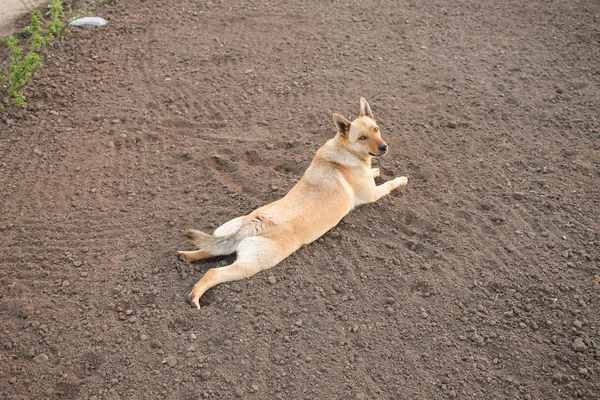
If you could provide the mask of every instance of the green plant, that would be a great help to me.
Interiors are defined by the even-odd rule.
[[[8,75],[0,77],[0,81],[4,87],[0,95],[0,100],[7,94],[16,106],[22,105],[25,100],[25,96],[19,92],[24,87],[32,80],[37,69],[42,66],[42,58],[40,53],[44,45],[47,43],[48,39],[44,37],[43,26],[43,22],[41,14],[37,9],[31,12],[30,25],[24,29],[24,32],[29,35],[27,42],[28,48],[25,54],[14,34],[10,35],[2,41],[9,53],[9,61],[7,67]]]
[[[45,36],[48,42],[55,38],[61,39],[61,37],[64,32],[64,27],[67,26],[65,22],[64,5],[64,0],[51,0],[49,6],[49,20],[47,24],[45,32]]]
[[[35,76],[38,69],[43,66],[42,57],[45,47],[57,39],[61,40],[64,34],[68,32],[65,11],[65,7],[68,13],[74,17],[88,14],[100,4],[109,3],[115,5],[117,0],[87,0],[76,16],[71,12],[72,0],[50,0],[46,21],[38,10],[32,10],[30,24],[23,31],[27,38],[26,44],[22,45],[14,34],[0,40],[0,44],[4,46],[8,54],[8,64],[4,66],[0,65],[0,110],[11,103],[17,106],[22,105],[25,101],[25,96],[20,92]]]

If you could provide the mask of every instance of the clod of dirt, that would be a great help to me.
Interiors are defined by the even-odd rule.
[[[47,362],[49,359],[49,357],[44,353],[43,353],[34,357],[33,360],[34,362],[39,363]]]
[[[483,346],[485,345],[485,341],[483,337],[480,335],[476,333],[475,332],[472,336],[472,340],[479,346]]]
[[[583,352],[588,349],[582,338],[579,337],[575,339],[572,344],[572,349],[577,352]]]
[[[173,356],[167,356],[162,362],[163,364],[167,364],[170,367],[175,367],[178,363],[177,359]]]

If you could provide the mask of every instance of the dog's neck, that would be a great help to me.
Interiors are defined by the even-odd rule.
[[[325,145],[318,150],[317,157],[319,157],[330,162],[350,167],[361,167],[369,169],[371,168],[372,155],[364,155],[358,154],[346,146],[344,142],[346,140],[339,132],[335,137],[327,141]]]

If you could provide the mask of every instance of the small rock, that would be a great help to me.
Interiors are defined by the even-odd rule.
[[[81,261],[77,260],[73,262],[73,265],[76,267],[80,267],[84,264]]]
[[[514,191],[512,195],[514,199],[518,200],[522,200],[524,197],[524,193],[522,192]]]
[[[16,384],[18,380],[17,381],[17,377],[12,377],[9,379],[9,383],[14,384]]]
[[[584,367],[580,367],[578,370],[579,374],[583,375],[587,375],[589,371],[588,370],[588,369]]]
[[[303,325],[303,321],[300,319],[296,321],[295,324],[295,325],[299,327]]]
[[[269,275],[267,279],[268,283],[272,285],[275,285],[277,282],[277,280],[275,276],[273,275]]]
[[[582,338],[579,337],[575,339],[572,344],[572,349],[577,352],[582,352],[586,350],[588,348],[587,347]]]
[[[192,340],[196,340],[197,338],[197,336],[193,333],[190,334],[190,339]]]
[[[564,93],[563,89],[559,87],[559,88],[556,89],[556,93],[558,94],[562,94]]]
[[[146,334],[142,334],[140,337],[141,342],[142,341],[145,341],[149,339],[149,338]]]
[[[512,253],[516,251],[516,247],[514,245],[510,244],[509,245],[505,245],[504,248],[507,252]]]
[[[66,280],[62,282],[61,286],[64,288],[68,287],[70,286],[70,282],[67,280]]]
[[[238,397],[243,397],[244,395],[244,390],[242,388],[238,387],[236,387],[235,390],[235,395]]]
[[[208,381],[211,377],[211,372],[207,371],[205,371],[201,373],[201,379],[204,381]]]
[[[578,320],[574,320],[576,321],[573,321],[573,326],[579,329],[581,329],[583,325],[584,324],[580,321]]]
[[[472,339],[476,344],[480,346],[484,346],[485,345],[485,341],[483,337],[480,335],[476,333],[474,333],[472,337]]]
[[[447,127],[452,129],[456,129],[458,125],[457,122],[453,121],[449,121],[447,124]]]
[[[174,367],[176,366],[178,362],[176,358],[173,356],[167,356],[162,362],[163,364],[167,364],[170,367]]]
[[[45,362],[49,360],[49,357],[44,353],[38,355],[33,358],[33,361],[37,363],[41,363]]]

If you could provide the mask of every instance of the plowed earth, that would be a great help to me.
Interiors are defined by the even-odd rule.
[[[0,125],[0,399],[270,399],[598,399],[600,395],[600,287],[594,281],[600,273],[600,3],[596,1],[320,1],[131,1],[97,9],[110,23],[104,28],[73,29],[70,37],[48,52],[39,80],[26,89],[27,109],[4,112]],[[318,148],[335,133],[331,112],[357,116],[360,95],[368,99],[391,150],[377,162],[385,181],[404,174],[411,180],[403,190],[351,212],[338,227],[272,269],[240,282],[213,287],[202,299],[200,311],[189,307],[185,295],[208,268],[230,264],[232,257],[190,264],[178,260],[175,249],[192,249],[180,232],[190,227],[208,231],[283,195],[300,177]]]

